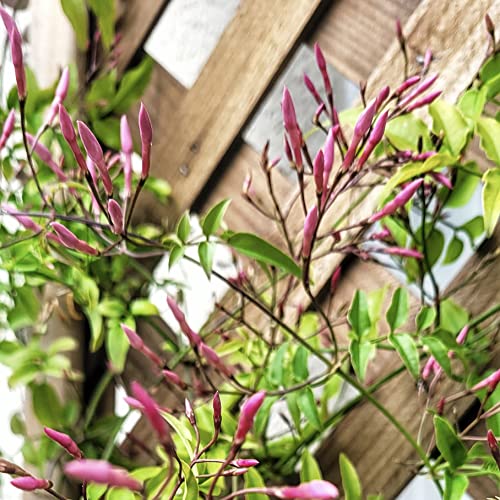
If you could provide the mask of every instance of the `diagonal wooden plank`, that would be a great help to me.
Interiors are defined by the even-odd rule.
[[[121,4],[123,10],[123,14],[118,21],[117,30],[122,36],[119,46],[118,71],[121,73],[126,69],[136,52],[141,49],[142,45],[153,28],[157,19],[162,13],[169,0],[124,0]]]
[[[299,38],[311,18],[321,4],[321,0],[295,0],[292,9],[288,0],[243,0],[234,18],[224,33],[197,81],[181,102],[172,116],[165,116],[158,129],[161,133],[154,142],[152,174],[168,180],[174,189],[173,200],[169,207],[169,218],[172,223],[179,213],[191,206],[204,185],[240,131]],[[145,212],[141,215],[158,219],[159,208],[151,197],[144,197],[142,205]]]

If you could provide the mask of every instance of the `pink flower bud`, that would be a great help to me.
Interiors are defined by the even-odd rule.
[[[130,129],[126,115],[122,115],[120,123],[120,130],[121,146],[124,158],[124,185],[125,197],[127,198],[131,195],[132,177],[132,163],[133,143]]]
[[[231,462],[231,466],[232,465],[236,467],[250,468],[259,465],[259,461],[255,459],[236,459]]]
[[[338,266],[333,273],[330,282],[330,294],[333,296],[337,288],[338,284],[341,274],[341,268],[342,267]]]
[[[245,440],[246,436],[253,426],[254,419],[266,396],[265,391],[259,391],[246,400],[241,409],[237,428],[232,445],[241,446]]]
[[[316,192],[321,193],[323,189],[323,180],[324,158],[323,152],[320,148],[314,160],[313,167],[313,174],[316,187]]]
[[[345,171],[350,167],[354,160],[359,143],[363,137],[370,128],[377,108],[377,102],[374,98],[371,102],[360,115],[355,125],[352,139],[345,156],[342,166]]]
[[[285,133],[284,138],[284,148],[285,154],[287,158],[290,163],[293,163],[293,156],[289,142]]]
[[[242,187],[242,193],[243,197],[248,198],[246,199],[250,198],[250,194],[252,182],[252,176],[249,172],[245,177]]]
[[[383,218],[384,217],[393,213],[398,209],[404,206],[412,197],[418,189],[423,183],[423,179],[418,179],[408,184],[395,198],[388,203],[378,212],[371,216],[368,220],[369,223],[372,223]]]
[[[201,337],[195,332],[190,328],[186,321],[185,316],[176,302],[172,298],[168,296],[167,299],[167,303],[169,307],[177,322],[178,322],[182,332],[187,336],[190,343],[194,346],[199,346],[201,343]]]
[[[123,232],[124,228],[123,212],[120,206],[114,199],[110,199],[107,206],[109,215],[112,223],[112,231],[116,234],[120,234]]]
[[[214,427],[217,434],[220,430],[222,421],[222,410],[220,396],[218,391],[216,391],[214,395],[212,404],[213,406],[213,415]]]
[[[372,131],[367,141],[364,149],[360,157],[356,168],[360,170],[374,149],[382,139],[384,134],[388,118],[388,111],[385,111],[378,119],[374,126]]]
[[[59,107],[64,101],[67,95],[69,87],[70,76],[69,73],[69,68],[65,67],[62,72],[58,85],[56,89],[55,95],[48,112],[46,120],[46,124],[51,125],[58,111]]]
[[[450,179],[445,175],[441,173],[437,172],[430,172],[430,176],[437,182],[441,184],[448,189],[453,189],[453,185]]]
[[[39,479],[32,476],[23,476],[11,480],[11,484],[15,487],[21,490],[26,491],[34,491],[40,489],[44,490],[52,487],[52,483],[45,479]]]
[[[179,376],[179,375],[172,371],[164,369],[162,372],[166,380],[171,383],[177,386],[183,390],[187,389],[187,385]]]
[[[423,73],[425,74],[428,70],[433,59],[432,49],[428,48],[425,53],[424,58],[422,70]]]
[[[487,387],[489,392],[493,392],[500,381],[500,368],[492,374],[473,386],[471,389],[472,392],[476,392]]]
[[[423,81],[411,92],[403,99],[399,103],[398,105],[401,109],[405,107],[412,101],[417,97],[423,93],[434,84],[437,79],[439,75],[435,73]]]
[[[398,96],[408,89],[413,86],[421,80],[421,78],[418,74],[414,76],[410,77],[406,80],[396,89],[395,94],[396,95]]]
[[[207,363],[221,373],[229,377],[231,376],[234,370],[232,368],[225,365],[222,360],[214,350],[206,344],[202,342],[198,346],[200,355],[207,361]]]
[[[383,226],[385,227],[380,231],[372,234],[370,237],[371,240],[383,240],[391,237],[392,235],[390,231],[387,227]]]
[[[459,344],[460,345],[464,343],[467,337],[469,330],[469,326],[467,325],[465,325],[462,329],[457,336],[456,340],[457,344]]]
[[[439,97],[442,93],[443,92],[439,90],[433,92],[429,94],[425,97],[409,105],[406,109],[407,112],[410,112],[414,110],[422,107],[431,103]]]
[[[322,52],[318,43],[315,43],[314,47],[314,51],[316,59],[317,64],[322,76],[326,94],[331,95],[332,93],[332,88],[330,79],[328,74],[326,62],[325,58]]]
[[[34,145],[34,151],[39,158],[52,170],[61,182],[65,182],[68,178],[66,175],[56,163],[53,159],[51,153],[45,145],[39,141],[35,142],[35,138],[30,134],[26,132],[26,136],[28,143],[33,147]]]
[[[15,111],[13,108],[9,113],[4,123],[0,140],[0,150],[3,149],[7,141],[11,135],[14,129],[15,121]]]
[[[75,458],[79,459],[83,458],[83,454],[74,440],[68,435],[64,433],[55,430],[48,427],[44,427],[44,432],[49,438],[58,444],[63,448],[71,455]]]
[[[339,498],[339,491],[332,483],[322,480],[315,480],[301,484],[297,486],[287,486],[275,489],[275,496],[282,499],[309,499],[322,500],[335,499]]]
[[[64,106],[61,104],[59,107],[59,120],[62,134],[66,141],[70,147],[77,162],[82,172],[87,172],[87,165],[84,157],[78,145],[75,131],[72,120]]]
[[[329,131],[323,147],[324,162],[323,177],[323,191],[326,197],[326,192],[328,188],[328,184],[333,166],[334,160],[334,156],[335,138],[339,130],[339,126],[336,125],[329,130]]]
[[[500,451],[497,440],[493,432],[494,431],[488,430],[487,433],[487,441],[492,455],[498,467],[500,468]]]
[[[120,325],[123,331],[126,335],[132,348],[133,348],[140,351],[144,348],[144,343],[141,337],[133,330],[123,323],[120,324]]]
[[[131,385],[131,390],[134,397],[143,405],[144,409],[143,411],[153,427],[161,441],[169,441],[170,439],[169,433],[166,422],[160,413],[158,405],[143,387],[139,383],[134,381]]]
[[[423,257],[422,253],[416,250],[412,249],[396,247],[387,247],[382,250],[382,252],[390,255],[394,255],[404,257],[414,258],[418,259],[422,259]]]
[[[316,231],[318,220],[318,209],[315,204],[309,211],[305,219],[304,223],[303,238],[302,255],[305,259],[309,257],[312,249],[312,242],[314,235]]]
[[[404,47],[405,45],[405,39],[403,34],[401,22],[399,18],[397,18],[395,23],[396,35],[401,47]]]
[[[436,151],[428,151],[426,152],[419,153],[417,154],[411,154],[410,157],[412,160],[413,161],[424,161],[429,158],[437,154]]]
[[[24,100],[27,94],[26,77],[23,61],[22,42],[22,37],[16,25],[12,19],[6,22],[4,17],[4,23],[7,29],[9,24],[11,27],[8,33],[10,41],[12,62],[14,67],[19,99]]]
[[[484,17],[486,28],[490,36],[494,39],[495,35],[495,25],[492,20],[492,19],[488,13],[486,13]]]
[[[151,149],[153,134],[152,126],[150,118],[148,113],[143,103],[141,103],[139,114],[139,125],[142,148],[142,166],[141,179],[146,179],[149,174],[150,167]]]
[[[78,238],[71,231],[61,224],[53,221],[50,225],[55,232],[59,238],[60,242],[65,246],[70,249],[76,250],[90,255],[97,255],[98,251],[97,250]]]
[[[390,87],[386,85],[379,93],[376,99],[376,111],[377,113],[380,109],[382,105],[387,99],[389,97],[390,91]]]
[[[313,83],[309,77],[305,72],[303,77],[305,85],[314,98],[317,104],[319,105],[324,104],[318,92]]]
[[[296,114],[292,98],[287,87],[284,87],[283,91],[282,104],[281,102],[284,127],[288,135],[288,136],[295,163],[300,170],[302,166],[302,156],[301,149],[303,140],[301,131],[297,121]]]
[[[421,376],[422,380],[426,381],[432,374],[436,374],[440,367],[439,365],[433,356],[431,356],[427,361],[422,370]]]
[[[38,232],[42,231],[42,227],[31,219],[30,217],[17,213],[17,209],[6,203],[2,203],[1,207],[4,212],[13,217],[25,228],[34,232]]]
[[[2,17],[2,20],[5,26],[9,39],[12,30],[15,25],[13,18],[8,13],[4,8],[0,6],[0,17]]]
[[[108,462],[103,460],[84,459],[70,462],[63,467],[66,474],[82,482],[92,482],[100,484],[105,484],[109,486],[121,487],[136,491],[141,491],[142,487],[141,483],[131,477],[125,469],[114,466]]]
[[[314,114],[313,119],[313,123],[318,125],[321,114],[325,111],[326,107],[324,103],[321,103],[317,108]]]
[[[144,405],[139,401],[135,398],[128,396],[124,396],[124,401],[132,408],[140,411],[144,411]]]

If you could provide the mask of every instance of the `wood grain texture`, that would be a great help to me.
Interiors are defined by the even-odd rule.
[[[296,0],[292,10],[288,0],[276,0],[270,3],[266,0],[243,0],[231,24],[227,28],[195,84],[180,102],[172,116],[165,116],[159,127],[160,132],[154,140],[152,174],[169,180],[175,193],[168,208],[169,219],[172,223],[181,212],[190,207],[236,137],[288,56],[308,22],[320,5],[321,0]],[[142,205],[144,219],[158,219],[160,210],[152,198],[144,197]],[[154,107],[157,102],[152,102],[149,107]]]
[[[118,21],[117,30],[122,36],[119,46],[120,53],[117,68],[121,74],[127,67],[138,50],[141,50],[142,45],[153,28],[156,20],[160,16],[167,4],[169,0],[121,0],[120,11],[122,14]]]

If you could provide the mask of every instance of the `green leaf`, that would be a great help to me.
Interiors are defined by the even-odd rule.
[[[297,403],[300,409],[309,423],[311,424],[313,428],[319,431],[323,430],[319,414],[314,395],[310,387],[306,387],[299,392]]]
[[[254,468],[250,468],[244,475],[244,480],[245,488],[265,488],[265,483],[258,471]],[[247,500],[268,500],[268,496],[263,494],[254,493],[250,493],[245,495]]]
[[[118,323],[116,324],[109,325],[107,333],[106,344],[106,351],[110,362],[114,371],[121,373],[124,369],[126,358],[130,345],[127,337]]]
[[[448,245],[445,257],[442,264],[449,264],[453,262],[460,257],[462,253],[464,245],[462,241],[458,237],[454,236]]]
[[[424,139],[423,140],[424,151],[431,148],[431,144],[427,125],[421,119],[410,113],[394,118],[387,123],[385,130],[385,135],[395,147],[401,150],[417,150],[420,138]]]
[[[479,72],[480,77],[483,82],[487,82],[492,79],[496,77],[500,74],[500,54],[496,53],[490,57],[482,67]]]
[[[372,342],[353,340],[350,344],[349,348],[351,360],[354,369],[358,378],[362,381],[364,380],[369,361],[373,356],[376,350],[375,346]]]
[[[77,46],[82,51],[87,48],[89,27],[88,26],[88,14],[85,0],[61,0],[61,6],[66,16],[70,22],[75,32]]]
[[[451,468],[455,469],[464,464],[467,458],[467,450],[463,443],[457,435],[449,422],[444,418],[437,415],[434,418],[434,423],[437,447],[445,460],[449,463]]]
[[[91,352],[95,352],[102,344],[103,340],[103,317],[99,312],[96,307],[94,310],[88,311],[86,315],[89,321],[91,333],[91,337],[90,348]]]
[[[413,338],[410,334],[402,333],[396,335],[392,334],[389,336],[389,340],[396,350],[411,374],[416,380],[419,378],[419,356],[417,347]]]
[[[170,251],[169,258],[169,263],[168,265],[170,270],[177,262],[181,260],[184,255],[185,249],[185,247],[183,246],[178,245],[174,245]]]
[[[136,498],[135,494],[130,490],[123,488],[114,487],[109,489],[108,489],[105,496],[105,500],[135,500]]]
[[[460,227],[468,234],[468,235],[472,242],[479,237],[484,233],[484,221],[482,216],[477,216],[472,219],[465,224]]]
[[[444,144],[449,150],[455,156],[460,154],[465,146],[469,135],[469,130],[467,122],[458,108],[442,99],[438,99],[428,106],[429,112],[433,119],[433,132],[437,135],[444,131]]]
[[[416,325],[419,332],[420,332],[430,327],[433,323],[435,319],[436,315],[436,310],[432,307],[426,306],[422,306],[422,307],[416,317]]]
[[[134,299],[130,305],[130,313],[134,316],[153,316],[159,314],[158,308],[152,303],[147,299],[139,298],[141,299]]]
[[[32,405],[36,416],[42,425],[55,428],[59,426],[63,411],[58,395],[52,386],[46,383],[35,384],[31,387],[32,393]]]
[[[406,323],[408,316],[409,307],[408,300],[408,294],[407,290],[402,288],[398,288],[394,293],[392,299],[389,309],[387,311],[386,318],[392,332]]]
[[[126,307],[123,301],[119,299],[115,298],[105,298],[98,304],[97,309],[102,316],[110,318],[118,318],[122,316],[126,311]]]
[[[486,103],[487,92],[485,88],[481,88],[480,90],[476,89],[471,89],[464,93],[459,100],[457,105],[459,109],[465,117],[475,121],[480,117],[483,111],[484,107]]]
[[[275,352],[269,367],[269,379],[274,385],[279,387],[283,385],[284,371],[285,364],[284,362],[287,351],[289,346],[287,342],[284,342]]]
[[[120,120],[116,117],[113,116],[100,119],[92,120],[92,130],[100,141],[110,148],[119,151],[121,147],[120,136]]]
[[[322,474],[318,464],[314,457],[313,457],[306,447],[302,454],[301,458],[300,479],[301,483],[304,482],[308,482],[314,480],[322,480]]]
[[[149,176],[145,184],[145,188],[154,194],[157,199],[162,203],[166,202],[172,191],[170,184],[166,181],[162,179]]]
[[[227,244],[242,254],[263,263],[273,265],[291,274],[300,279],[302,275],[300,267],[287,255],[266,241],[251,233],[236,233],[231,235],[227,239]]]
[[[307,379],[309,375],[308,364],[309,352],[303,345],[299,345],[295,353],[293,360],[293,369],[294,377],[297,382],[301,382]]]
[[[348,320],[354,332],[358,339],[361,339],[366,332],[370,329],[371,323],[369,313],[369,307],[367,297],[365,292],[360,290],[356,290],[351,306],[348,313]]]
[[[102,41],[106,49],[110,48],[114,38],[115,32],[114,28],[115,22],[115,0],[88,0],[90,7],[94,12],[97,18],[99,29],[101,33]]]
[[[33,289],[27,285],[16,289],[13,296],[15,307],[9,311],[7,317],[10,328],[15,331],[32,325],[36,322],[40,308],[40,302],[35,295]]]
[[[456,334],[463,328],[468,321],[468,312],[462,307],[457,304],[451,299],[447,299],[441,302],[441,317],[440,326],[449,332]]]
[[[439,230],[434,227],[430,233],[426,237],[426,243],[427,255],[430,267],[432,268],[435,264],[439,258],[444,248],[445,239],[443,233]],[[421,227],[417,231],[417,235],[421,235]]]
[[[448,376],[452,375],[451,369],[451,365],[450,360],[448,356],[448,349],[441,340],[435,337],[427,336],[422,338],[422,343],[428,347],[431,353],[434,357],[438,363],[443,369]]]
[[[145,57],[138,66],[127,71],[122,78],[119,88],[106,110],[108,112],[112,111],[117,114],[126,113],[129,109],[143,94],[150,80],[154,66],[154,60],[150,57]]]
[[[191,230],[189,214],[185,212],[179,221],[177,226],[176,233],[181,242],[186,243],[188,240]]]
[[[500,166],[500,123],[493,118],[487,117],[481,117],[477,122],[477,131],[480,137],[480,146],[484,151],[489,159],[494,162],[498,166]]]
[[[469,202],[477,187],[480,180],[480,171],[476,163],[471,161],[463,165],[470,171],[477,172],[479,175],[475,175],[463,169],[458,169],[457,176],[452,190],[446,202],[446,207],[461,207]]]
[[[51,356],[60,352],[64,352],[71,351],[75,350],[78,346],[78,342],[74,338],[65,336],[58,338],[51,343],[48,347],[47,352],[48,355]]]
[[[213,260],[216,246],[214,242],[203,241],[199,244],[198,249],[198,253],[201,265],[205,273],[210,280],[213,264]]]
[[[182,468],[184,475],[185,480],[183,486],[183,500],[197,500],[200,498],[199,495],[198,482],[189,464],[182,462]]]
[[[204,218],[202,222],[202,227],[203,233],[207,238],[212,235],[215,234],[221,225],[223,218],[228,207],[231,202],[231,199],[225,199],[220,202],[211,208]]]
[[[342,484],[345,495],[345,500],[362,500],[362,486],[358,475],[354,466],[344,453],[341,453],[339,457],[339,461]]]
[[[483,214],[484,220],[484,225],[487,235],[491,236],[495,229],[500,213],[500,168],[494,168],[486,171],[482,178],[484,185],[482,193]],[[499,149],[500,147],[500,138],[499,140]]]
[[[412,179],[435,170],[439,170],[444,167],[455,164],[457,158],[448,154],[443,153],[439,153],[430,157],[422,163],[423,162],[411,162],[400,168],[390,179],[384,187],[380,198],[382,204],[395,187]]]
[[[443,500],[462,500],[467,490],[469,484],[469,480],[466,475],[462,474],[452,474],[451,475],[449,471],[445,471],[445,486]]]

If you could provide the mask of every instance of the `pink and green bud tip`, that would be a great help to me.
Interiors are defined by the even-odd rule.
[[[266,396],[265,391],[259,391],[246,400],[241,409],[237,429],[233,441],[233,446],[238,447],[242,445],[248,433],[251,429],[253,425],[255,417],[258,411],[263,403]]]
[[[318,222],[318,208],[316,205],[311,208],[306,216],[304,223],[303,237],[302,256],[308,259],[311,253],[314,235],[315,234]]]
[[[384,134],[388,118],[388,111],[386,111],[380,115],[374,126],[372,131],[367,141],[363,151],[358,161],[356,168],[360,170],[371,154],[375,148],[382,139]]]
[[[52,483],[46,479],[42,479],[36,478],[32,476],[23,476],[11,480],[11,485],[21,490],[25,491],[46,490],[52,487]]]
[[[330,79],[328,73],[327,67],[326,60],[322,51],[318,43],[314,43],[314,50],[316,61],[322,77],[326,94],[330,97],[332,94],[332,88]]]
[[[65,67],[62,72],[55,94],[54,98],[51,104],[45,121],[47,125],[51,125],[54,119],[58,112],[59,105],[63,103],[66,98],[68,91],[69,87],[70,77],[69,68]]]
[[[487,388],[490,393],[495,390],[500,381],[500,368],[492,374],[473,386],[471,389],[472,392],[476,392],[482,389]]]
[[[112,231],[118,235],[123,233],[124,227],[124,220],[122,208],[120,206],[113,198],[108,201],[108,212],[111,220],[112,226]]]
[[[492,430],[488,430],[487,433],[487,442],[492,455],[498,467],[500,468],[500,450],[499,448],[497,439],[494,434]]]
[[[153,137],[153,131],[151,121],[148,113],[143,103],[141,103],[138,120],[142,147],[142,161],[141,180],[145,180],[149,175],[151,159],[151,149]]]
[[[199,346],[201,343],[201,337],[189,327],[184,314],[174,299],[169,296],[167,298],[167,303],[174,317],[178,323],[181,330],[187,337],[192,346]]]
[[[323,188],[323,180],[324,162],[324,158],[323,151],[320,149],[315,157],[313,165],[313,175],[315,183],[317,193],[321,195]]]
[[[142,484],[130,476],[126,470],[112,465],[108,462],[103,460],[84,459],[70,462],[64,466],[65,473],[73,478],[85,483],[89,482],[107,485],[113,487],[124,488],[135,491],[142,491]]]
[[[55,442],[63,448],[72,456],[77,459],[83,458],[83,454],[74,440],[68,435],[64,433],[55,430],[48,427],[44,427],[44,432],[48,438]]]

